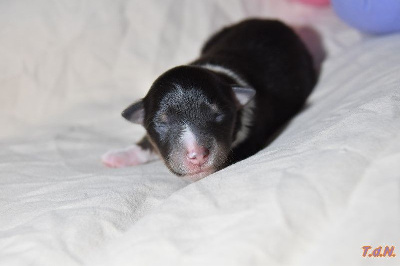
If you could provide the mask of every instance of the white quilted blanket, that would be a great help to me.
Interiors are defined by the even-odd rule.
[[[400,249],[400,34],[381,37],[366,36],[340,22],[330,10],[316,10],[280,0],[251,1],[237,0],[192,1],[188,0],[142,1],[115,0],[23,1],[3,0],[0,6],[0,265],[68,266],[83,265],[95,266],[144,265],[226,265],[233,266],[280,265],[399,265]],[[126,146],[142,137],[143,130],[124,121],[119,114],[124,107],[144,95],[153,80],[169,67],[187,62],[194,58],[208,35],[222,26],[250,16],[279,17],[294,23],[311,23],[321,35],[327,51],[319,84],[310,98],[308,107],[294,119],[272,144],[254,156],[191,185],[170,174],[161,162],[126,169],[108,169],[100,164],[100,155],[109,149]],[[363,257],[363,246],[395,246],[396,257]]]

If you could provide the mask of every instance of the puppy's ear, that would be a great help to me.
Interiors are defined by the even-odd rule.
[[[140,100],[136,102],[127,107],[122,113],[121,115],[130,122],[143,125],[144,117],[144,107],[143,102],[144,101]]]
[[[241,87],[234,87],[236,86],[232,87],[234,93],[240,105],[243,106],[245,105],[255,96],[256,92],[253,88]]]

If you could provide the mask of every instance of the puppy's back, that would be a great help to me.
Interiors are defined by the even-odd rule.
[[[294,101],[297,102],[299,97],[304,100],[310,93],[316,81],[316,74],[310,54],[300,39],[293,30],[280,21],[274,20],[249,19],[223,29],[214,35],[207,41],[202,50],[200,59],[195,63],[207,63],[219,65],[226,67],[239,74],[261,94],[266,90],[277,97],[288,100],[295,98]],[[293,87],[292,81],[296,82],[298,86]]]
[[[223,29],[211,37],[204,46],[199,59],[191,64],[198,65],[208,65],[219,66],[230,70],[256,90],[252,112],[252,124],[246,140],[237,147],[234,153],[247,156],[256,152],[269,137],[273,135],[279,127],[283,125],[301,109],[316,83],[317,76],[310,53],[300,39],[292,29],[283,23],[275,20],[249,19]],[[242,158],[246,156],[238,156]]]

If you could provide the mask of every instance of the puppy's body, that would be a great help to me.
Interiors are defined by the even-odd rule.
[[[109,152],[103,156],[103,161],[110,166],[122,166],[143,163],[155,158],[154,153],[161,155],[169,169],[177,175],[198,179],[240,160],[247,158],[263,148],[269,138],[301,108],[316,82],[316,73],[312,63],[312,58],[301,41],[290,28],[277,21],[251,19],[225,28],[210,38],[203,48],[200,57],[188,65],[176,67],[166,72],[157,79],[144,99],[130,106],[123,112],[123,116],[130,121],[143,124],[149,134],[138,145],[124,151]],[[132,163],[132,157],[141,157],[141,159]]]

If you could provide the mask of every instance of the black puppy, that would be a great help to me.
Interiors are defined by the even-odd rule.
[[[146,163],[161,156],[168,168],[177,175],[196,180],[219,170],[228,165],[251,156],[263,148],[269,138],[285,123],[301,109],[316,82],[316,74],[311,57],[305,46],[293,30],[279,21],[270,20],[250,19],[223,29],[208,40],[203,48],[199,59],[187,65],[176,67],[166,72],[155,81],[146,96],[123,111],[122,116],[133,123],[142,124],[147,131],[147,135],[138,143],[123,150],[111,151],[103,155],[102,159],[105,164],[111,167],[119,167]]]

